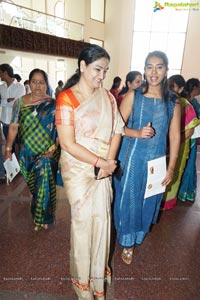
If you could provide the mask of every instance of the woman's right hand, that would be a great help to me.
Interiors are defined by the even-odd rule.
[[[12,155],[11,151],[5,150],[4,158],[6,161],[9,157],[10,160],[12,160]]]

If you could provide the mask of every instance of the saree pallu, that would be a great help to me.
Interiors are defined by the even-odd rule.
[[[71,208],[71,234],[70,265],[70,271],[72,278],[73,287],[77,295],[82,299],[93,299],[91,295],[95,294],[97,298],[104,299],[104,288],[105,278],[110,284],[110,279],[111,273],[108,264],[110,244],[110,231],[112,191],[111,186],[110,179],[108,178],[97,180],[94,179],[94,168],[90,165],[75,161],[70,168],[66,170],[64,167],[69,160],[72,164],[73,158],[68,153],[62,150],[61,155],[62,176],[66,192]]]
[[[194,202],[196,197],[197,181],[196,161],[197,149],[197,139],[191,139],[191,140],[189,157],[182,177],[180,187],[178,193],[178,197],[181,201],[185,202],[187,200]],[[193,98],[190,102],[194,109],[198,118],[199,118],[200,114],[200,105],[197,99]]]
[[[183,175],[181,179],[181,181],[178,193],[178,197],[181,201],[185,202],[187,200],[194,202],[196,197],[197,181],[196,163],[197,147],[197,139],[191,139],[190,151],[189,155]]]
[[[176,206],[177,196],[182,177],[188,158],[190,151],[190,138],[188,138],[182,143],[181,143],[180,147],[177,161],[172,182],[167,186],[163,199],[162,207],[164,210],[168,210],[173,208]],[[182,134],[189,129],[194,128],[199,125],[199,120],[197,119],[196,114],[193,107],[186,98],[179,98],[180,100],[182,114],[181,115],[181,132]]]
[[[20,166],[21,172],[33,196],[32,199],[31,210],[35,226],[52,223],[54,221],[56,206],[56,179],[60,149],[55,147],[57,132],[55,125],[55,100],[51,99],[45,99],[45,100],[36,105],[27,105],[20,107],[19,118],[19,133],[20,155]],[[49,158],[43,156],[49,151],[53,150],[55,149],[53,157]]]
[[[70,271],[72,278],[73,288],[80,299],[95,299],[105,299],[104,291],[105,279],[109,284],[111,277],[111,273],[108,264],[110,245],[110,233],[112,192],[111,181],[109,177],[99,180],[95,180],[94,169],[92,165],[82,162],[78,160],[65,151],[61,149],[61,166],[62,176],[67,197],[71,207],[71,238],[70,261]],[[120,134],[124,124],[118,112],[115,101],[110,99],[107,93],[104,89],[99,89],[95,93],[92,98],[73,109],[73,114],[76,142],[82,145],[98,156],[106,159],[109,150],[112,134],[116,133],[121,124]],[[68,98],[65,102],[75,101],[72,91],[70,89],[60,93],[59,98]],[[58,105],[65,105],[58,102]],[[118,124],[117,120],[121,120]]]

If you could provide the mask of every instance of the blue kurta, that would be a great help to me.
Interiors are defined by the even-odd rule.
[[[114,220],[119,244],[124,247],[131,247],[136,244],[141,244],[152,223],[156,223],[162,199],[162,194],[157,195],[144,199],[147,177],[147,161],[158,158],[166,154],[168,129],[174,110],[176,96],[170,93],[168,103],[161,99],[146,98],[140,91],[135,92],[134,106],[133,111],[128,121],[128,127],[139,130],[150,122],[155,131],[155,136],[149,139],[137,138],[131,138],[124,136],[120,150],[118,159],[124,168],[124,173],[120,181],[114,178],[114,193],[115,197],[114,202]],[[124,161],[126,162],[124,166]]]

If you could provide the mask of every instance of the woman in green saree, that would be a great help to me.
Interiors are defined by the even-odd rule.
[[[11,160],[11,149],[16,136],[19,134],[19,138],[20,152],[19,156],[20,170],[32,194],[31,210],[34,224],[34,230],[37,231],[42,228],[47,229],[49,224],[54,222],[56,205],[56,179],[58,167],[58,161],[60,152],[57,141],[57,132],[55,124],[55,111],[56,101],[46,94],[48,82],[47,74],[43,70],[35,69],[30,72],[29,78],[31,93],[23,96],[14,103],[11,123],[9,129],[9,133],[6,146],[5,159],[10,158]]]
[[[190,152],[183,175],[181,179],[181,183],[179,188],[178,195],[179,200],[183,201],[183,202],[187,201],[194,202],[196,197],[197,189],[197,172],[196,168],[197,146],[197,140],[198,139],[193,136],[192,135],[190,142]],[[197,100],[196,98],[200,93],[200,84],[199,79],[195,78],[190,78],[186,83],[186,90],[190,104],[192,105],[196,113],[197,118],[200,118],[200,104]]]
[[[184,78],[180,75],[172,75],[168,80],[169,89],[176,93],[179,97],[179,99],[181,106],[181,142],[177,161],[176,166],[174,170],[174,176],[172,181],[167,187],[163,199],[163,204],[162,206],[164,210],[168,210],[173,208],[176,204],[177,196],[181,180],[189,154],[190,150],[190,139],[193,133],[196,126],[199,125],[199,121],[194,110],[192,105],[190,103],[185,97],[186,96],[184,92],[185,82]]]

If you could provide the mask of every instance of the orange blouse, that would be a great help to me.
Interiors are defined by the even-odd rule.
[[[74,109],[78,107],[80,104],[79,102],[73,93],[71,89],[67,89],[67,90],[60,92],[57,99],[56,104],[56,125],[70,125],[74,126]]]

